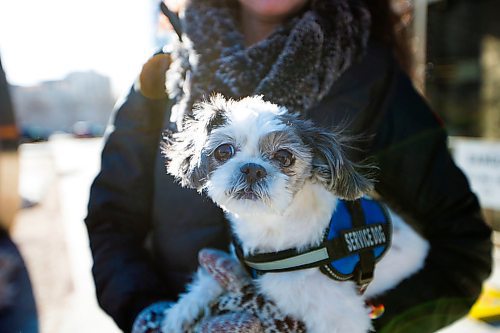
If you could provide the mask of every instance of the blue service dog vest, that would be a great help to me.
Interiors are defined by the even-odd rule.
[[[254,276],[260,274],[268,272],[282,272],[317,267],[325,274],[331,278],[339,281],[354,280],[363,290],[373,277],[374,264],[379,261],[390,246],[392,230],[390,218],[384,206],[380,203],[370,198],[364,197],[355,201],[339,200],[330,220],[330,224],[325,233],[323,241],[320,246],[300,252],[294,249],[285,250],[273,253],[262,253],[244,257],[240,244],[234,239],[236,253],[239,258]]]

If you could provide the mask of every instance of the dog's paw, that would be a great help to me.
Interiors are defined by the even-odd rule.
[[[162,323],[162,333],[185,333],[192,332],[195,324],[197,320],[201,314],[198,307],[192,306],[185,306],[184,304],[178,303],[165,311],[165,317]]]

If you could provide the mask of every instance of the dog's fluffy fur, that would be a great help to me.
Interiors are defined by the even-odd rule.
[[[278,251],[293,248],[306,249],[320,244],[338,199],[353,200],[372,190],[372,182],[358,173],[356,166],[344,156],[342,136],[315,126],[312,122],[288,113],[286,109],[262,100],[258,97],[250,97],[237,101],[228,101],[217,95],[208,102],[199,104],[191,119],[186,121],[184,131],[168,137],[165,152],[168,162],[168,172],[176,176],[182,185],[204,191],[227,213],[233,232],[240,240],[245,254]],[[268,273],[258,278],[256,282],[261,290],[277,303],[283,312],[303,321],[309,332],[318,333],[336,332],[365,333],[372,327],[364,300],[390,289],[422,267],[429,245],[397,216],[393,215],[394,234],[392,247],[376,267],[374,280],[364,295],[359,295],[353,281],[341,282],[333,281],[315,268],[283,273]],[[200,269],[190,289],[167,314],[164,328],[166,332],[181,332],[184,324],[195,319],[222,291],[207,273]],[[261,173],[249,178],[244,166],[250,164]]]

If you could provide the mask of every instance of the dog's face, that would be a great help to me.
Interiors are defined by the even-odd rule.
[[[164,152],[168,160],[167,170],[178,179],[183,186],[204,190],[221,207],[234,213],[246,211],[250,208],[266,209],[281,212],[289,206],[294,196],[308,179],[319,182],[340,198],[354,199],[371,189],[371,183],[354,170],[354,166],[345,157],[342,151],[342,145],[335,134],[315,127],[311,121],[302,120],[296,115],[288,114],[286,109],[265,101],[258,97],[251,97],[236,101],[227,101],[217,95],[207,103],[199,104],[194,113],[194,119],[187,120],[183,130],[167,138]]]

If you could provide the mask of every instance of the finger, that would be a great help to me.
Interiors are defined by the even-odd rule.
[[[202,323],[196,331],[196,333],[262,333],[264,332],[261,324],[259,320],[255,317],[245,313],[232,313],[228,314],[222,315],[208,319]]]
[[[199,263],[223,288],[229,291],[237,291],[241,289],[252,282],[250,278],[240,263],[228,254],[222,251],[213,249],[202,249],[199,253]]]

